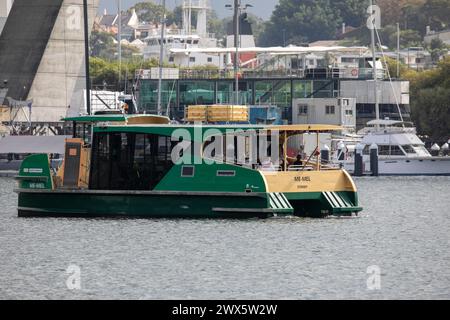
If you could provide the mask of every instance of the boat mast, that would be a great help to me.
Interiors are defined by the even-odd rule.
[[[370,20],[371,38],[372,54],[373,70],[374,90],[375,108],[376,120],[380,119],[379,109],[378,92],[377,76],[376,55],[375,33],[376,23],[376,17],[374,8],[373,4],[373,0],[370,0],[370,16],[371,22]],[[379,126],[377,123],[376,127],[378,130]]]
[[[87,0],[83,0],[84,18],[84,34],[85,54],[85,63],[86,85],[86,110],[88,115],[92,114],[91,113],[91,109],[90,88],[91,86],[90,75],[89,60],[90,62],[89,55],[89,38],[88,15],[88,9]]]
[[[239,30],[240,18],[239,13],[241,4],[240,0],[235,0],[234,3],[234,10],[235,28],[234,43],[236,51],[235,52],[234,66],[235,80],[235,105],[239,105],[239,77],[238,73],[239,63],[239,35],[240,31]]]
[[[161,93],[162,87],[163,66],[164,50],[164,39],[165,35],[166,13],[166,0],[162,0],[163,12],[161,22],[161,35],[160,50],[159,69],[158,90],[157,115],[162,115],[162,103],[161,105],[162,97],[162,91]]]
[[[121,0],[118,0],[118,52],[119,70],[118,79],[119,89],[120,91],[121,79],[122,59],[122,47],[121,43],[122,29],[122,15]]]
[[[400,25],[397,21],[397,71],[397,79],[401,78],[400,77]]]

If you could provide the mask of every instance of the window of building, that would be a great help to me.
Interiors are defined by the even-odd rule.
[[[174,62],[174,57],[172,56],[169,57],[169,62]]]
[[[308,105],[300,105],[298,106],[299,110],[298,115],[300,116],[304,116],[308,114]]]
[[[330,106],[326,106],[326,110],[325,110],[326,112],[324,113],[329,114],[335,114],[335,106],[333,105],[328,105]]]
[[[353,110],[346,109],[345,111],[345,115],[348,116],[353,116]]]
[[[195,62],[196,60],[196,58],[194,57],[190,57],[189,60],[191,62]]]
[[[212,63],[213,61],[212,57],[208,57],[207,59],[208,63]]]

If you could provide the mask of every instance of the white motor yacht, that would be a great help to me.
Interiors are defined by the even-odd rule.
[[[375,143],[378,147],[379,159],[379,175],[413,175],[450,176],[450,156],[432,156],[425,147],[424,142],[416,135],[416,129],[409,124],[401,121],[387,120],[374,120],[369,122],[366,127],[357,133],[363,136],[360,142],[364,146],[363,153],[363,161],[364,171],[370,171],[370,146]],[[354,168],[354,155],[349,155],[346,160],[340,161],[349,172],[353,172]],[[349,149],[355,149],[349,146]]]

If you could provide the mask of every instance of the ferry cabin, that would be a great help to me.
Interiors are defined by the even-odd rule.
[[[332,126],[206,126],[155,124],[142,124],[144,116],[127,117],[126,123],[99,123],[93,129],[92,145],[79,138],[67,139],[65,159],[60,169],[53,174],[49,168],[47,155],[38,155],[27,158],[22,165],[19,176],[19,202],[18,211],[20,216],[78,216],[89,217],[106,216],[216,218],[240,218],[291,215],[322,217],[328,215],[350,215],[359,211],[356,188],[351,178],[345,170],[334,168],[322,163],[318,152],[309,155],[299,164],[287,154],[288,140],[298,138],[300,134],[329,132],[340,128]],[[271,159],[278,153],[281,160],[268,166],[261,153],[254,153],[255,147]],[[211,148],[212,143],[221,147]]]

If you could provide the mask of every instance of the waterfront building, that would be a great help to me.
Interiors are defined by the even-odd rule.
[[[262,58],[258,68],[241,70],[239,82],[239,105],[266,105],[277,106],[281,113],[284,121],[288,123],[298,123],[298,119],[293,116],[293,107],[308,100],[312,107],[329,105],[331,98],[336,108],[340,98],[349,99],[354,106],[351,111],[356,117],[355,121],[356,129],[364,127],[367,121],[375,119],[375,97],[372,76],[373,64],[368,54],[364,53],[360,54],[344,52],[321,52],[308,52],[308,48],[302,48],[303,53],[293,54],[277,54],[263,53],[263,56],[273,58]],[[190,105],[202,104],[234,104],[235,81],[233,72],[226,70],[200,70],[184,69],[179,71],[179,77],[163,80],[162,89],[162,101],[170,112],[170,117],[179,120],[183,119],[185,108]],[[409,81],[390,81],[381,62],[377,60],[378,72],[378,97],[381,118],[400,119],[398,110],[400,109],[404,120],[410,120],[409,93]],[[136,90],[139,112],[154,113],[157,109],[157,99],[158,79],[139,79]],[[323,112],[324,118],[317,118],[318,123],[322,121],[326,124],[330,116]],[[342,119],[336,118],[336,125],[341,125]],[[349,47],[347,51],[353,51]]]
[[[170,49],[211,48],[217,48],[218,42],[214,34],[207,33],[207,13],[210,8],[208,0],[189,1],[183,1],[182,10],[183,8],[183,25],[181,29],[174,28],[174,26],[167,26],[163,42],[164,47],[163,56],[165,62],[181,67],[188,68],[203,66],[207,65],[223,69],[225,60],[222,56],[214,54],[203,52],[175,53]],[[159,59],[161,46],[161,25],[157,29],[150,30],[147,37],[143,39],[146,45],[144,48],[144,58],[149,59],[154,58]],[[195,15],[197,23],[194,30],[192,23]]]

